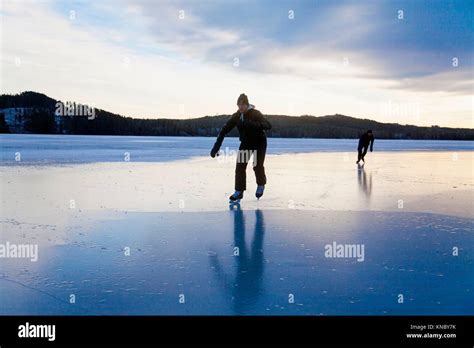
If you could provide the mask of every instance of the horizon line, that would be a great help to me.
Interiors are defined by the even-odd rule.
[[[474,127],[454,127],[438,125],[434,124],[430,125],[402,124],[394,121],[392,122],[383,122],[373,119],[365,117],[357,117],[338,113],[322,115],[302,114],[298,115],[278,114],[271,114],[262,112],[262,114],[269,116],[296,117],[312,117],[317,118],[337,116],[341,116],[364,121],[369,121],[384,124],[394,124],[402,126],[412,126],[422,128],[431,128],[435,127],[453,129],[461,129],[474,130]],[[92,105],[93,109],[104,111],[121,117],[130,118],[138,120],[181,120],[183,121],[209,117],[230,116],[234,113],[217,113],[213,115],[190,116],[181,118],[176,118],[162,117],[158,116],[153,118],[141,116],[131,116],[100,108]],[[0,96],[19,96],[24,93],[32,93],[39,94],[56,101],[57,102],[68,103],[72,103],[84,106],[91,106],[91,103],[82,103],[77,101],[56,99],[44,93],[31,90],[26,90],[18,93],[2,93]]]

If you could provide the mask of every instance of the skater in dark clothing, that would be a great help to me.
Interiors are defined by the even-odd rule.
[[[356,163],[358,164],[361,160],[365,163],[365,162],[364,158],[366,154],[370,143],[370,149],[371,153],[373,151],[374,137],[372,131],[373,130],[369,130],[361,136],[359,140],[358,149],[358,159]]]
[[[246,189],[246,169],[250,158],[253,154],[253,167],[256,177],[257,185],[256,197],[259,198],[263,195],[266,179],[264,163],[267,145],[267,141],[265,131],[271,129],[271,125],[265,118],[260,111],[256,110],[254,105],[249,104],[248,98],[245,94],[241,94],[238,99],[237,103],[239,110],[233,114],[221,130],[213,147],[210,154],[213,158],[217,155],[221,146],[225,136],[236,126],[239,133],[240,144],[235,171],[235,192],[229,198],[231,202],[238,201],[243,198],[243,193]]]

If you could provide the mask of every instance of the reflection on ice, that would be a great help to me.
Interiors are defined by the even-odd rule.
[[[76,222],[84,227],[79,230],[69,225],[68,239],[62,239],[56,244],[39,244],[38,262],[3,259],[0,277],[0,314],[154,314],[171,315],[260,314],[285,315],[472,314],[474,309],[473,268],[474,252],[469,246],[474,244],[473,219],[425,213],[366,211],[246,210],[240,209],[210,212],[118,213],[84,217]],[[363,261],[348,257],[325,257],[325,248],[327,244],[348,245],[356,244],[365,248]],[[42,231],[52,238],[61,231]],[[398,295],[403,293],[404,303],[398,304]],[[69,303],[71,294],[75,296],[75,304]],[[83,221],[92,219],[93,223],[82,225]],[[460,251],[453,255],[453,247]],[[291,294],[295,302],[288,302]]]
[[[365,170],[365,164],[358,164],[358,182],[360,186],[361,189],[368,198],[370,198],[372,191],[372,173],[370,172],[367,174]]]
[[[226,274],[216,253],[210,254],[210,262],[220,285],[228,297],[232,299],[232,306],[234,313],[238,315],[245,314],[255,306],[262,291],[262,279],[264,268],[264,257],[263,242],[265,231],[265,226],[263,218],[263,213],[260,209],[255,211],[255,224],[253,232],[253,239],[249,250],[246,244],[246,227],[244,214],[239,205],[235,205],[230,207],[234,215],[234,248],[233,253],[236,265],[235,270],[235,276]]]

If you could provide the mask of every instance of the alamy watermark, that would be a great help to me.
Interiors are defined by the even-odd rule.
[[[11,243],[7,241],[5,244],[0,244],[0,258],[24,258],[28,259],[29,258],[31,262],[36,262],[38,259],[38,244],[17,244]]]
[[[381,114],[388,117],[397,118],[401,118],[405,117],[413,118],[420,121],[422,111],[421,104],[417,102],[398,102],[390,100],[387,102],[379,104],[379,110]]]
[[[55,116],[67,116],[82,117],[86,117],[90,120],[95,119],[96,115],[95,108],[91,106],[73,102],[64,102],[58,101],[55,105],[56,109],[55,110]]]
[[[43,325],[31,324],[27,321],[26,323],[18,327],[18,338],[46,338],[50,341],[55,341],[55,325]]]
[[[325,258],[355,258],[359,262],[363,262],[365,259],[365,248],[364,244],[339,244],[335,241],[331,244],[325,244]]]
[[[257,166],[257,150],[249,150],[245,149],[241,150],[230,150],[227,146],[224,150],[220,150],[219,155],[217,159],[219,163],[226,163],[233,162],[237,161],[237,163],[248,163],[253,155],[253,167]]]

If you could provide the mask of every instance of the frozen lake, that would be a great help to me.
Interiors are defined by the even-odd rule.
[[[127,136],[93,136],[71,135],[44,135],[2,134],[0,138],[0,164],[15,164],[15,153],[21,153],[21,164],[27,164],[111,162],[123,162],[127,152],[131,162],[160,162],[183,159],[199,156],[208,156],[215,139],[210,137],[149,137]],[[308,153],[313,152],[356,152],[358,140],[354,139],[304,139],[268,138],[268,154]],[[376,139],[374,146],[374,151],[459,151],[474,150],[474,141],[444,141],[402,140],[388,140]],[[230,150],[238,149],[238,138],[226,138],[221,149],[225,151],[227,146]]]
[[[227,196],[233,192],[235,161],[225,156],[215,160],[208,155],[214,138],[132,137],[21,135],[2,135],[0,171],[0,244],[31,245],[38,247],[37,262],[24,258],[0,258],[0,315],[36,314],[51,315],[91,314],[170,315],[474,315],[474,244],[473,171],[474,155],[473,142],[376,140],[374,153],[368,153],[364,167],[355,165],[357,140],[270,139],[266,167],[268,182],[262,200],[255,199],[255,179],[250,167],[247,172],[248,189],[240,206],[229,206]],[[326,256],[326,248],[335,244],[354,247],[362,253]],[[223,147],[237,148],[237,138],[228,138]],[[14,162],[15,152],[21,153],[21,162]],[[124,161],[124,152],[130,152],[130,161]]]
[[[68,224],[66,241],[55,240],[55,245],[41,245],[38,263],[27,260],[5,260],[3,275],[0,279],[0,314],[85,315],[386,315],[412,315],[473,314],[473,249],[472,220],[433,214],[389,212],[328,212],[259,210],[251,211],[233,209],[221,212],[143,213],[121,214],[96,218],[94,224]],[[364,258],[333,258],[325,256],[325,247],[334,243],[358,243],[364,246]],[[459,257],[451,256],[451,247],[457,245],[462,249]],[[33,234],[39,240],[46,231],[40,226]],[[69,301],[71,293],[77,301],[73,305]],[[52,232],[50,238],[58,238]],[[404,302],[398,302],[401,294]]]

